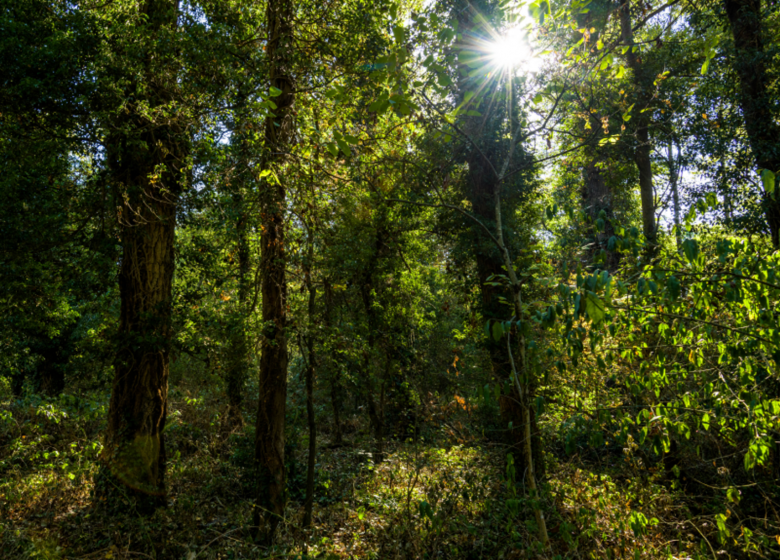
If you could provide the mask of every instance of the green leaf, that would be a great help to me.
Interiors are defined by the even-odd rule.
[[[269,90],[269,96],[273,97],[277,97],[283,93],[282,90],[275,87],[271,86]]]
[[[443,73],[439,73],[437,76],[437,82],[438,82],[440,86],[445,87],[453,84],[452,80],[447,74]]]
[[[351,153],[349,146],[344,140],[338,139],[337,138],[336,142],[338,146],[343,153],[348,156],[352,154]]]
[[[674,276],[670,276],[667,281],[667,288],[669,295],[672,300],[675,300],[679,298],[681,291],[681,286],[679,280]]]
[[[596,324],[598,324],[603,321],[606,315],[606,310],[604,302],[594,293],[587,290],[585,303],[586,307],[586,311],[591,320]]]
[[[404,39],[405,31],[402,25],[395,25],[393,28],[393,33],[396,43],[403,43]]]
[[[378,99],[369,105],[368,110],[372,112],[376,112],[381,114],[384,113],[389,106],[389,101],[386,99]]]
[[[492,330],[493,340],[498,341],[503,337],[504,333],[503,324],[499,321],[493,323]]]
[[[775,189],[775,173],[770,170],[766,169],[761,169],[761,179],[764,189],[768,194],[772,194]]]
[[[726,538],[731,534],[727,527],[725,521],[726,523],[727,516],[723,514],[716,514],[715,518],[718,529],[720,543],[723,544],[726,542]]]
[[[330,153],[335,157],[338,156],[338,148],[335,143],[331,142],[325,144],[325,146]]]
[[[710,426],[710,418],[709,414],[706,413],[702,416],[701,423],[702,426],[705,431],[708,431]]]
[[[684,253],[689,262],[694,263],[698,255],[698,245],[696,241],[692,239],[687,239],[682,243]]]

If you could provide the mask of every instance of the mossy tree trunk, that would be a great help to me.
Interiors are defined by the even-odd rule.
[[[261,283],[263,334],[260,363],[260,392],[257,416],[255,445],[258,491],[253,521],[259,532],[260,540],[268,544],[272,541],[278,525],[283,518],[286,503],[285,442],[285,416],[287,389],[287,300],[285,226],[286,190],[282,180],[274,179],[285,175],[278,169],[276,173],[270,174],[261,188]],[[284,163],[283,154],[292,140],[294,88],[291,72],[293,49],[293,6],[291,0],[269,0],[266,11],[267,39],[266,50],[270,85],[278,94],[273,98],[277,107],[265,122],[265,145],[264,168],[279,167]]]
[[[165,53],[156,52],[165,37],[175,31],[178,12],[178,1],[157,0],[143,3],[138,21],[139,32],[147,38],[142,74],[130,76],[126,90],[127,110],[114,117],[110,127],[112,133],[107,142],[107,160],[115,186],[121,232],[122,254],[119,273],[119,285],[121,304],[114,369],[115,373],[102,454],[102,467],[97,476],[95,496],[100,505],[116,506],[117,493],[130,496],[139,512],[148,513],[165,504],[165,472],[166,458],[164,432],[166,419],[171,331],[171,301],[174,266],[174,241],[177,203],[183,184],[189,145],[186,131],[181,124],[165,115],[175,90],[175,74],[168,68]]]

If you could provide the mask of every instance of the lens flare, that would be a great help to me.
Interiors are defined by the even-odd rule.
[[[534,71],[538,70],[540,62],[534,55],[529,43],[526,30],[520,27],[515,27],[498,36],[484,46],[485,51],[492,64],[500,68],[510,70],[515,69],[529,71]]]

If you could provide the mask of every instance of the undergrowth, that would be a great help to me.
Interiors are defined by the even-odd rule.
[[[226,433],[218,425],[223,404],[216,393],[179,387],[172,389],[167,433],[169,505],[148,519],[119,507],[120,515],[108,515],[91,507],[92,476],[96,473],[107,394],[65,395],[55,401],[32,397],[2,402],[0,444],[0,549],[4,559],[126,558],[185,559],[291,558],[464,559],[491,558],[721,558],[729,555],[719,544],[716,517],[692,513],[682,486],[661,468],[651,467],[637,477],[634,448],[616,449],[608,443],[594,454],[564,452],[566,435],[560,429],[546,455],[548,478],[544,506],[553,547],[542,551],[534,538],[536,528],[531,505],[523,492],[523,473],[504,446],[483,436],[477,407],[460,398],[435,404],[439,430],[425,429],[418,438],[390,442],[386,460],[378,465],[372,463],[367,425],[359,416],[345,420],[346,444],[330,445],[327,432],[321,433],[312,528],[301,530],[306,438],[304,431],[293,431],[288,450],[289,509],[275,546],[269,550],[253,544],[250,534],[254,490],[252,476],[252,428]],[[246,426],[251,426],[251,409],[246,409]]]

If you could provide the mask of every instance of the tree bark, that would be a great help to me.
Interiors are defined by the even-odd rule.
[[[598,162],[595,158],[588,163],[584,173],[585,177],[583,193],[583,205],[586,212],[594,226],[594,252],[604,250],[606,254],[604,265],[605,269],[614,272],[619,266],[619,254],[615,251],[608,248],[609,239],[616,234],[612,221],[614,217],[612,209],[612,193],[598,166]],[[599,231],[595,226],[603,210],[604,214],[603,222],[604,226],[603,231]]]
[[[657,243],[657,233],[655,213],[655,195],[651,162],[651,145],[649,133],[650,119],[648,111],[643,114],[642,110],[648,107],[652,97],[653,76],[647,66],[634,50],[635,44],[633,36],[630,0],[620,0],[620,16],[621,38],[624,45],[630,47],[626,54],[627,62],[633,73],[633,82],[636,92],[634,109],[632,113],[635,124],[636,144],[634,148],[634,160],[639,173],[640,195],[642,210],[643,232],[651,253],[655,250],[653,248]]]
[[[238,292],[232,318],[225,377],[228,406],[224,427],[229,431],[242,426],[244,422],[241,410],[245,385],[248,377],[250,360],[246,329],[248,310],[250,266],[250,258],[248,238],[248,215],[246,206],[245,195],[248,186],[250,169],[247,143],[244,137],[245,131],[241,129],[243,123],[239,121],[236,132],[238,155],[236,164],[238,169],[232,197],[235,228],[235,249],[237,260],[237,276]]]
[[[373,458],[375,464],[380,464],[384,458],[383,440],[384,428],[384,378],[380,378],[380,403],[378,407],[374,397],[375,375],[372,369],[371,358],[378,355],[378,344],[380,333],[380,318],[374,305],[375,289],[374,275],[379,262],[387,248],[385,241],[387,233],[384,222],[386,215],[383,209],[380,215],[372,254],[362,273],[362,277],[360,281],[360,293],[367,319],[368,334],[367,338],[368,350],[365,355],[363,364],[364,378],[364,384],[371,428],[374,434],[375,446]]]
[[[343,439],[340,418],[341,407],[340,400],[340,388],[338,368],[335,360],[331,358],[327,358],[330,386],[330,395],[334,421],[334,432],[335,430],[333,445],[342,445]],[[324,321],[328,336],[330,336],[332,327],[333,293],[329,280],[326,278],[323,283],[324,285]]]
[[[780,172],[780,127],[777,122],[777,102],[770,94],[768,85],[769,81],[766,68],[768,55],[763,51],[761,0],[724,0],[724,5],[729,21],[735,45],[734,68],[739,77],[740,85],[739,100],[752,153],[759,169],[766,169],[774,173]],[[775,248],[780,248],[780,197],[763,192],[763,206],[772,241]]]
[[[155,122],[140,112],[134,112],[133,96],[143,96],[153,110],[169,103],[175,87],[157,62],[163,58],[148,52],[146,58],[146,72],[141,78],[145,83],[131,83],[126,92],[130,110],[118,117],[111,128],[116,131],[109,139],[107,147],[108,164],[117,188],[122,240],[122,256],[119,273],[119,284],[121,304],[115,362],[115,373],[102,454],[102,466],[96,478],[95,495],[98,505],[117,507],[119,494],[129,496],[140,513],[148,513],[165,504],[165,451],[164,430],[166,418],[171,330],[171,300],[174,265],[174,241],[176,210],[188,145],[186,130],[174,120]],[[144,32],[151,32],[150,43],[155,44],[154,36],[163,29],[170,30],[176,26],[179,3],[175,1],[151,0],[142,5]]]
[[[286,502],[286,479],[284,449],[285,437],[284,433],[287,389],[287,302],[285,234],[285,221],[286,191],[281,181],[270,179],[281,174],[270,174],[261,193],[262,219],[261,250],[261,279],[262,313],[264,328],[260,364],[259,402],[256,429],[256,458],[258,485],[258,493],[253,521],[259,532],[260,540],[269,544],[273,539],[279,522],[283,519]],[[280,92],[274,99],[277,109],[265,121],[266,152],[264,165],[266,169],[284,162],[281,154],[292,140],[294,88],[291,70],[293,48],[292,35],[292,0],[269,0],[266,15],[268,40],[266,47],[270,85]]]
[[[679,187],[678,186],[680,174],[680,168],[675,165],[673,150],[673,140],[670,136],[667,146],[667,159],[668,159],[670,187],[672,192],[673,210],[673,215],[675,231],[676,245],[678,250],[681,250],[682,243],[680,213]]]
[[[311,223],[308,227],[308,250],[307,261],[304,275],[309,294],[308,309],[308,331],[306,340],[308,359],[305,376],[307,417],[309,432],[309,442],[306,487],[306,495],[304,509],[303,528],[311,526],[314,494],[314,481],[316,458],[316,439],[317,433],[313,397],[313,389],[316,359],[315,352],[315,341],[314,337],[315,329],[314,321],[316,297],[316,288],[312,281],[311,272],[314,256],[314,243]]]

